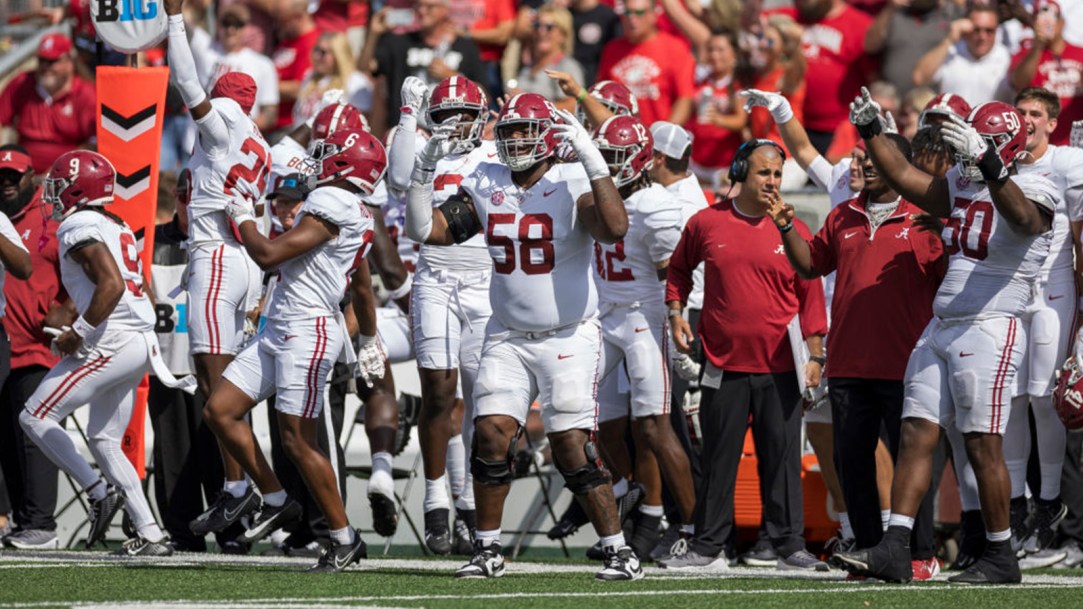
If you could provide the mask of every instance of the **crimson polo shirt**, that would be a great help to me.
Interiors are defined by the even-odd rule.
[[[39,93],[34,72],[25,72],[16,76],[0,94],[0,124],[14,126],[18,134],[18,142],[29,152],[36,175],[45,177],[54,161],[60,155],[89,141],[96,134],[97,108],[95,86],[77,76],[73,76],[73,81],[67,93],[48,101]]]
[[[818,279],[808,281],[800,279],[787,260],[779,231],[769,217],[749,217],[737,211],[730,199],[700,211],[690,219],[670,260],[665,300],[685,303],[692,286],[692,272],[701,261],[705,262],[704,303],[697,331],[702,340],[707,359],[715,366],[726,371],[753,373],[780,373],[796,370],[787,328],[794,315],[800,313],[802,336],[827,335],[827,320],[822,282]],[[794,219],[795,230],[807,240],[812,233],[802,221]]]
[[[828,364],[825,375],[835,378],[903,379],[910,353],[932,316],[932,302],[946,270],[946,261],[939,236],[914,226],[910,216],[922,210],[903,199],[895,212],[873,232],[865,212],[866,192],[858,197],[839,205],[830,212],[822,228],[810,242],[812,268],[820,275],[837,272],[832,305],[832,324],[827,339]]]
[[[32,276],[26,281],[4,281],[3,291],[7,302],[6,314],[1,321],[11,341],[11,365],[13,369],[36,365],[51,367],[59,360],[50,351],[51,338],[43,333],[45,315],[53,305],[68,298],[61,282],[56,231],[59,224],[51,219],[44,221],[41,211],[40,188],[35,196],[22,212],[10,219],[30,254],[32,265]]]

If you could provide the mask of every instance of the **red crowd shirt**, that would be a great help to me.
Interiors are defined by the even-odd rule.
[[[311,66],[312,52],[321,33],[318,27],[293,39],[281,41],[272,57],[280,81],[302,81]],[[293,121],[292,113],[295,100],[288,100],[282,99],[279,106],[276,128],[281,128],[291,125]]]
[[[40,188],[34,198],[21,213],[10,219],[29,253],[32,261],[32,275],[27,281],[5,281],[3,289],[7,304],[6,314],[1,321],[11,341],[11,365],[12,369],[36,365],[52,367],[58,359],[50,351],[51,338],[43,333],[45,315],[55,303],[68,299],[61,282],[56,231],[59,224],[50,219],[44,225],[41,210]]]
[[[813,268],[820,276],[836,272],[831,329],[827,337],[828,366],[825,372],[829,377],[902,380],[909,357],[918,339],[932,316],[932,303],[946,269],[942,243],[938,235],[916,228],[909,216],[922,211],[907,201],[901,201],[898,209],[873,232],[865,212],[866,194],[862,193],[859,197],[835,207],[828,216],[822,228],[809,243]]]
[[[695,61],[690,51],[678,38],[664,32],[659,33],[642,43],[634,45],[622,37],[609,42],[603,49],[600,61],[597,80],[614,80],[625,84],[638,99],[641,120],[647,127],[657,120],[668,120],[674,101],[680,98],[695,98]]]
[[[342,2],[338,0],[322,0],[319,4],[317,11],[313,15],[317,29],[322,32],[344,32],[350,27],[363,26],[368,24],[369,2]]]
[[[1058,57],[1047,46],[1041,54],[1036,72],[1029,85],[1048,89],[1058,96],[1061,108],[1057,126],[1050,138],[1050,143],[1057,145],[1069,145],[1072,122],[1083,119],[1083,54],[1083,48],[1066,43],[1065,51]],[[1022,43],[1021,50],[1012,58],[1011,69],[1013,72],[1030,51],[1034,40],[1027,40]]]
[[[686,126],[693,136],[695,144],[692,150],[692,160],[703,167],[725,167],[730,165],[736,151],[745,140],[742,131],[735,131],[700,121],[705,118],[701,113],[707,104],[714,104],[717,114],[727,114],[733,111],[735,105],[742,103],[735,95],[741,87],[731,79],[725,79],[721,81],[712,81],[701,83],[696,93],[696,112]]]
[[[773,373],[793,371],[795,366],[787,328],[794,315],[800,313],[802,336],[827,335],[827,321],[823,288],[820,279],[809,281],[799,279],[787,260],[779,231],[768,216],[756,218],[739,213],[730,199],[700,211],[690,219],[670,260],[665,300],[685,302],[692,288],[692,272],[700,262],[705,262],[704,301],[697,332],[702,339],[707,358],[714,366],[727,371],[754,373]],[[812,233],[802,221],[794,219],[795,228],[804,239],[811,239]]]
[[[759,139],[770,139],[786,149],[788,156],[793,156],[785,146],[777,125],[766,108],[757,106],[753,108],[749,114],[749,126],[752,136]],[[770,72],[760,75],[751,87],[763,91],[779,92],[785,70],[782,66]],[[783,95],[790,103],[795,118],[800,124],[804,124],[803,106],[805,102],[807,84],[803,81],[793,93]]]
[[[459,26],[468,31],[473,29],[482,30],[492,29],[504,22],[516,20],[516,3],[512,0],[450,0],[450,17]],[[477,43],[482,61],[491,62],[500,62],[505,47],[501,45],[485,44]]]
[[[89,141],[96,134],[97,110],[95,86],[75,75],[68,92],[47,101],[38,89],[34,72],[30,71],[16,76],[0,94],[0,124],[16,127],[19,143],[29,152],[35,173],[40,176],[45,176],[58,156]]]
[[[849,104],[860,92],[860,87],[867,82],[875,67],[875,62],[865,54],[863,47],[865,34],[874,19],[867,14],[848,5],[837,15],[814,23],[802,20],[794,8],[785,8],[774,11],[789,15],[805,28],[802,38],[802,50],[807,62],[807,89],[804,107],[804,125],[811,130],[828,132],[836,129],[840,123],[848,120]]]

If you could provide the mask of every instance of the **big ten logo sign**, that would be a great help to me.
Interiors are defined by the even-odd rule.
[[[158,14],[158,0],[97,0],[98,10],[98,22],[112,22],[116,21],[125,22],[136,20],[151,20],[156,18]]]
[[[178,303],[174,305],[159,302],[155,306],[156,317],[155,332],[160,334],[181,333],[187,333],[187,325],[186,304],[182,303]]]

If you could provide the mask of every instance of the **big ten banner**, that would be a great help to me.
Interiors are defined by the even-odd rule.
[[[98,150],[113,163],[117,173],[117,182],[110,211],[122,218],[131,228],[136,237],[135,251],[130,258],[131,270],[144,273],[144,289],[149,289],[148,273],[151,268],[157,199],[159,159],[165,99],[169,73],[167,68],[103,67],[97,67],[98,122],[97,126]],[[147,383],[145,378],[138,391],[130,423],[122,442],[123,449],[141,476],[145,476],[144,426],[146,417]]]
[[[90,0],[91,17],[98,34],[103,41],[116,50],[130,54],[150,49],[157,45],[165,36],[167,31],[167,20],[160,0]]]

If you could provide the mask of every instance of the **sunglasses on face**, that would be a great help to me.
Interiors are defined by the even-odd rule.
[[[314,55],[319,55],[321,56],[326,55],[330,55],[332,51],[330,49],[315,47],[312,51]]]
[[[243,28],[247,25],[245,22],[234,20],[227,20],[220,22],[220,26],[224,29],[234,28],[239,29]]]
[[[996,31],[996,28],[974,28],[972,31],[973,34],[980,34],[995,35]]]
[[[535,31],[539,31],[543,30],[547,32],[550,32],[557,28],[557,24],[552,23],[537,22],[537,21],[533,23],[533,28]]]
[[[651,12],[651,9],[623,9],[620,14],[624,16],[631,16],[642,17],[646,15]]]

